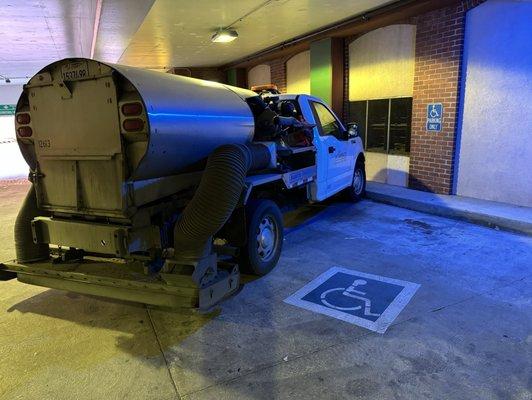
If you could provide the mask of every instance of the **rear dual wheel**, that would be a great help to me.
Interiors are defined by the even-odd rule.
[[[247,232],[247,244],[240,249],[239,264],[243,271],[261,276],[265,275],[275,267],[281,254],[282,244],[284,236],[282,215],[277,204],[270,200],[262,199],[257,199],[249,202],[246,208]]]

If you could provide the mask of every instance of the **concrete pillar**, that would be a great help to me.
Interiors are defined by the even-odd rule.
[[[231,68],[227,70],[227,83],[230,85],[245,88],[247,87],[247,76],[246,69],[244,68]]]
[[[310,48],[310,88],[311,94],[324,100],[333,110],[337,115],[341,116],[343,109],[343,98],[344,58],[343,39],[335,38],[329,38],[311,43]]]

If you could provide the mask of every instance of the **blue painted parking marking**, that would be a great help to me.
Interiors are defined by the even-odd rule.
[[[374,275],[339,267],[333,267],[284,300],[287,303],[312,311],[330,316],[368,329],[380,333],[384,333],[414,295],[420,285],[415,283]]]

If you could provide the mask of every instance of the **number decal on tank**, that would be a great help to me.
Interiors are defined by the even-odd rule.
[[[63,81],[70,81],[83,79],[88,77],[89,74],[87,62],[75,62],[66,64],[61,67],[61,72]]]
[[[48,139],[44,140],[38,140],[38,144],[39,148],[51,148],[51,141]]]

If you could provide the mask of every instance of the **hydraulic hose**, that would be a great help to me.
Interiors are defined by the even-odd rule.
[[[37,205],[36,191],[33,183],[28,193],[16,218],[14,230],[15,247],[17,262],[28,262],[41,260],[49,258],[49,248],[48,244],[38,243],[34,243],[31,226],[31,221],[36,217],[44,214],[38,210]]]
[[[264,169],[270,162],[270,153],[266,146],[260,145],[241,145],[234,144],[219,146],[209,157],[200,183],[193,197],[183,211],[174,228],[174,244],[176,256],[191,259],[200,259],[209,250],[211,237],[222,228],[229,218],[237,205],[243,190],[247,173],[252,170]]]

